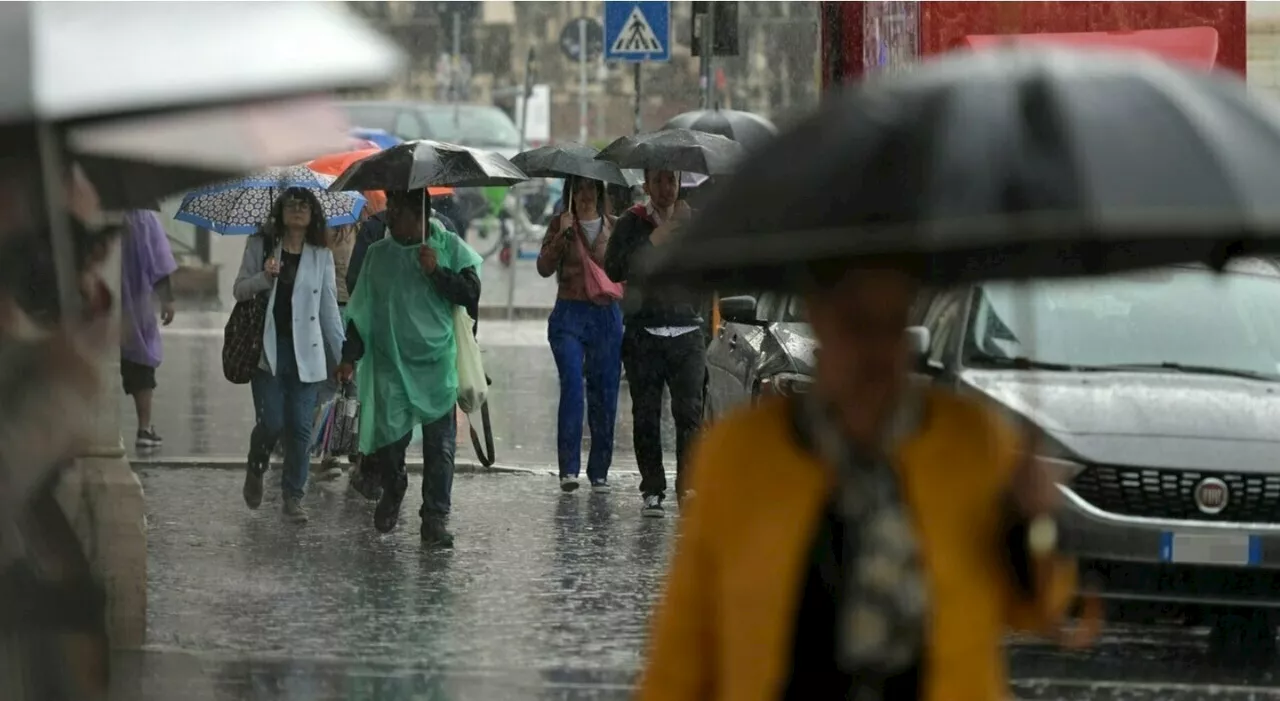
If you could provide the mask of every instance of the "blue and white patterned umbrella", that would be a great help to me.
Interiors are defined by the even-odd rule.
[[[327,226],[334,227],[355,223],[367,200],[359,193],[351,191],[329,192],[326,188],[334,181],[335,177],[316,173],[303,165],[274,168],[190,192],[183,199],[174,218],[222,234],[253,234],[267,220],[272,205],[281,192],[292,187],[303,187],[316,195],[325,214]]]

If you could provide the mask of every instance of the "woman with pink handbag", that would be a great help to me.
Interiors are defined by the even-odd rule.
[[[584,375],[587,419],[592,438],[586,474],[593,492],[608,492],[608,472],[612,459],[621,366],[622,317],[618,302],[623,292],[622,285],[612,282],[601,268],[612,227],[605,185],[599,181],[576,177],[567,179],[568,210],[549,223],[536,265],[542,277],[558,276],[558,298],[548,322],[548,337],[560,378],[557,444],[561,490],[572,493],[579,487],[584,401]]]

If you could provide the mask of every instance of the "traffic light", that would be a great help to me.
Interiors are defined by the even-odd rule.
[[[713,56],[738,56],[738,2],[723,2],[693,1],[692,56],[701,56],[702,46],[701,17],[710,10],[712,14],[713,34]]]

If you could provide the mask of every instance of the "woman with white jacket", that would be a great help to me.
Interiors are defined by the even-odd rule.
[[[263,481],[274,445],[283,440],[285,463],[281,481],[283,514],[294,522],[306,522],[307,515],[301,504],[308,480],[313,415],[320,390],[339,360],[344,334],[337,302],[334,259],[327,245],[326,219],[317,197],[305,188],[288,188],[275,201],[263,232],[249,237],[233,291],[236,301],[248,301],[260,294],[270,294],[263,334],[263,357],[251,385],[257,422],[251,434],[243,497],[250,509],[259,508],[263,494]]]

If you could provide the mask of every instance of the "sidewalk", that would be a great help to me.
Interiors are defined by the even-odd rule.
[[[413,476],[398,531],[382,536],[371,527],[373,505],[332,484],[315,485],[305,501],[312,521],[301,526],[282,521],[277,484],[269,480],[263,507],[251,512],[241,502],[239,475],[228,471],[143,468],[138,471],[147,493],[149,612],[146,650],[117,654],[111,701],[617,701],[627,700],[642,664],[653,608],[661,595],[668,558],[680,517],[674,504],[665,519],[641,518],[635,494],[637,475],[618,475],[613,494],[560,493],[555,479],[544,475],[461,475],[454,484],[451,525],[457,539],[454,551],[423,549],[417,533],[420,480]],[[1204,665],[1202,632],[1180,629],[1109,626],[1092,650],[1068,651],[1022,639],[1008,645],[1015,693],[1022,700],[1192,701],[1279,698],[1272,670],[1219,671]]]
[[[146,490],[150,580],[147,652],[127,659],[132,671],[115,698],[121,701],[208,701],[236,699],[307,701],[441,699],[626,699],[639,666],[651,610],[661,590],[669,546],[679,518],[643,519],[634,492],[638,478],[620,475],[615,493],[562,495],[551,476],[459,475],[453,490],[455,550],[423,550],[417,533],[420,480],[412,478],[399,529],[385,536],[372,529],[373,505],[334,485],[315,485],[305,501],[312,520],[301,527],[280,517],[278,486],[269,479],[263,507],[251,512],[241,503],[239,475],[227,471],[144,468],[138,472]]]

